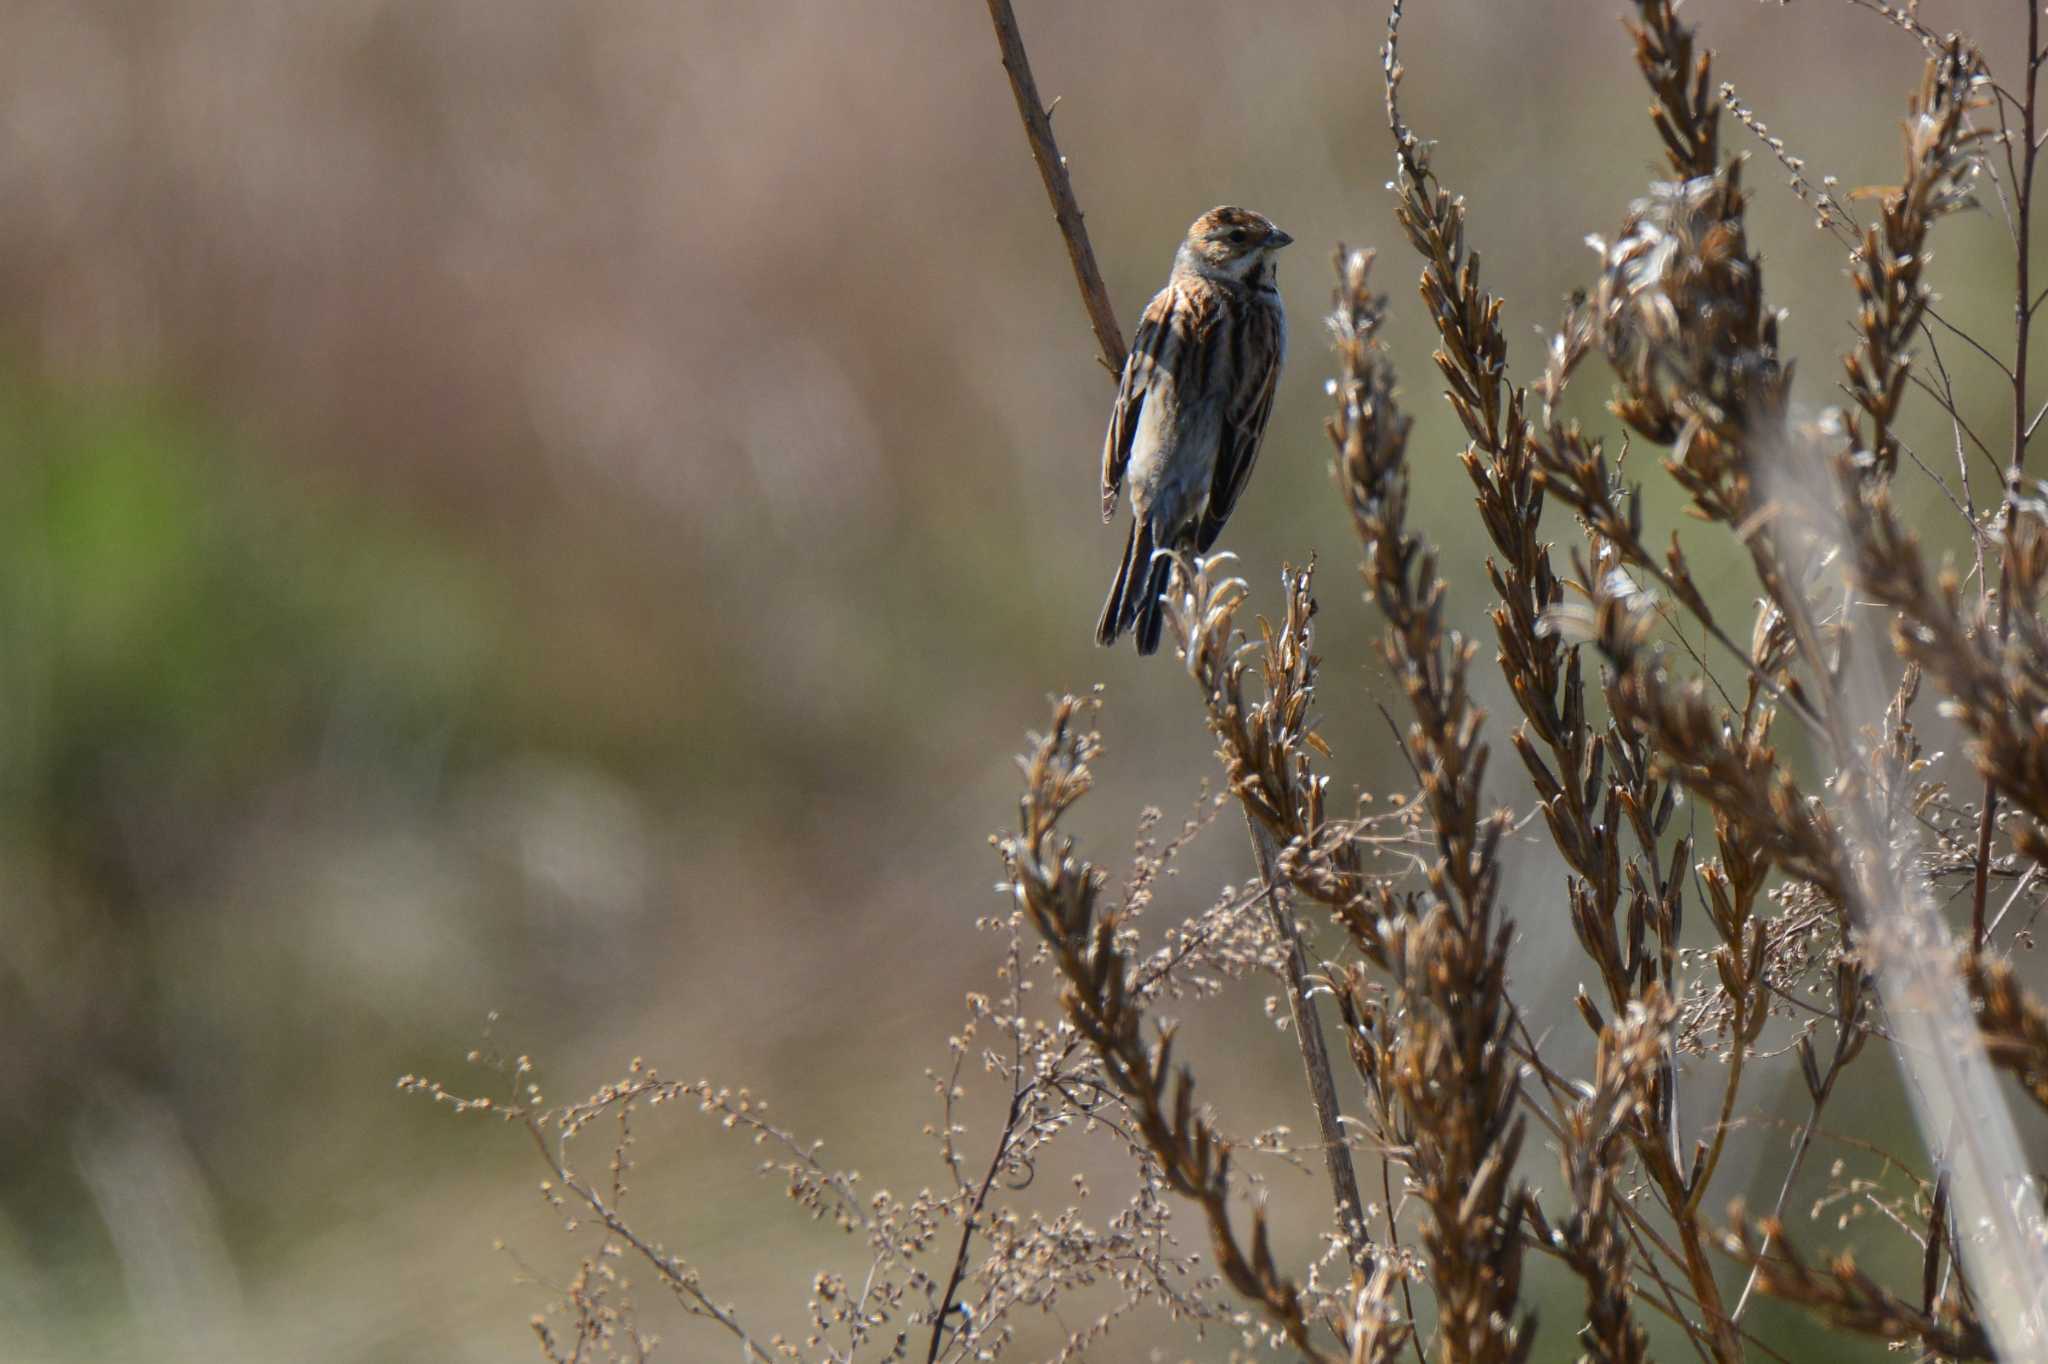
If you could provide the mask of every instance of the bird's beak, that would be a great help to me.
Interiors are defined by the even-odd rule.
[[[1292,236],[1283,230],[1276,227],[1270,233],[1266,244],[1269,249],[1276,250],[1290,245],[1294,240]]]

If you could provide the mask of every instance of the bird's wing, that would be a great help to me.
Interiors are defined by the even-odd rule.
[[[1173,290],[1170,286],[1154,297],[1141,317],[1131,350],[1124,366],[1103,449],[1101,483],[1103,520],[1108,522],[1113,517],[1147,396],[1159,374],[1171,375],[1178,341],[1171,324]]]
[[[1195,553],[1206,554],[1214,543],[1249,478],[1271,414],[1283,353],[1281,324],[1278,318],[1262,310],[1258,318],[1273,329],[1269,337],[1271,344],[1246,347],[1247,353],[1266,357],[1256,372],[1243,375],[1238,399],[1226,410],[1207,507],[1196,535]]]

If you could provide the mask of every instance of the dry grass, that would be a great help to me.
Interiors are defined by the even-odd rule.
[[[1335,705],[1317,673],[1311,570],[1286,570],[1276,621],[1242,622],[1251,591],[1222,558],[1181,565],[1169,615],[1222,767],[1223,791],[1171,838],[1145,837],[1121,890],[1064,828],[1101,755],[1094,696],[1063,696],[1025,754],[1017,830],[996,840],[1011,908],[986,923],[1007,945],[998,991],[978,996],[935,1079],[939,1184],[912,1197],[864,1192],[739,1094],[660,1080],[644,1066],[579,1104],[550,1108],[515,1061],[503,1100],[439,1098],[525,1125],[550,1168],[545,1195],[598,1245],[538,1333],[552,1359],[648,1353],[618,1267],[630,1259],[754,1358],[979,1360],[1004,1352],[1030,1316],[1085,1303],[1055,1357],[1078,1358],[1141,1309],[1315,1360],[1522,1361],[1535,1343],[1524,1261],[1552,1256],[1584,1286],[1583,1359],[1645,1360],[1653,1316],[1717,1364],[1775,1354],[1744,1322],[1759,1293],[1804,1307],[1833,1330],[1906,1343],[1924,1357],[2032,1359],[2047,1347],[2038,1171],[2017,1161],[2008,1094],[2048,1095],[2048,1009],[2022,990],[2009,963],[2048,854],[2048,512],[2026,475],[2039,398],[2029,385],[2033,168],[2045,137],[2038,10],[2002,63],[1904,13],[1866,4],[1928,49],[1924,80],[1904,98],[1903,168],[1865,229],[1771,140],[1846,246],[1853,334],[1838,411],[1801,415],[1747,216],[1744,159],[1725,150],[1710,51],[1669,0],[1639,0],[1630,29],[1669,172],[1623,214],[1530,383],[1508,373],[1503,301],[1484,290],[1464,208],[1401,115],[1398,0],[1382,54],[1398,225],[1420,262],[1420,296],[1488,541],[1494,653],[1448,627],[1436,551],[1408,517],[1412,452],[1368,252],[1336,253],[1333,474],[1357,534],[1414,789],[1339,816],[1316,709]],[[625,1218],[634,1113],[684,1099],[769,1147],[794,1200],[868,1248],[863,1276],[817,1275],[806,1329],[762,1336],[719,1305],[703,1275]],[[1313,1105],[1332,1200],[1321,1253],[1290,1264],[1246,1162],[1261,1153],[1300,1158],[1283,1127],[1238,1137],[1196,1097],[1197,1064],[1168,1014],[1269,973],[1281,978]],[[1832,1101],[1890,1052],[1918,1097],[1926,1163],[1886,1158],[1908,1190],[1870,1201],[1917,1251],[1919,1282],[1886,1286],[1843,1254],[1819,1268],[1782,1216]],[[1989,198],[2003,206],[2016,258],[2012,336],[1962,338],[2012,389],[2010,431],[1979,432],[1915,365],[1941,316],[1929,274],[1939,220]],[[2002,448],[2007,488],[1996,511],[1959,527],[1982,571],[1931,569],[1893,486],[1909,464],[1898,415],[1918,389],[1950,419],[1957,447]],[[1675,527],[1653,526],[1603,436],[1559,414],[1596,359],[1606,362],[1622,441],[1654,448],[1708,534],[1730,537],[1754,578],[1749,629],[1717,617]],[[1577,998],[1596,1058],[1582,1078],[1525,1025],[1511,968],[1518,929],[1560,896],[1597,989]],[[1008,71],[1107,364],[1120,337],[1008,4],[990,0]],[[1731,1209],[1728,1146],[1760,1087],[1797,1070],[1808,1104],[1768,1216]],[[1259,875],[1197,914],[1159,926],[1163,871],[1225,801],[1242,809]],[[1490,660],[1521,713],[1509,739],[1535,794],[1527,813],[1489,792],[1490,736],[1471,679]],[[1969,741],[1982,802],[1956,807],[1918,729],[1923,678]],[[1064,1152],[1106,1142],[1132,1191],[1102,1210],[1079,1173],[1070,1202],[1025,1193]],[[1503,846],[1516,828],[1541,831],[1569,871],[1561,886],[1503,885]],[[992,1148],[968,1152],[957,1107],[976,1063],[1007,1097]],[[600,1119],[617,1125],[605,1178],[579,1175],[571,1144]],[[1523,1148],[1532,1129],[1550,1138],[1563,1180],[1545,1188]],[[1328,920],[1342,945],[1317,953],[1301,909]],[[1323,1038],[1334,1026],[1354,1072],[1338,1083]],[[1953,931],[1934,905],[1952,887],[1971,905]],[[1383,1201],[1361,1196],[1357,1160],[1376,1161]],[[1689,1140],[1682,1114],[1713,1114]]]

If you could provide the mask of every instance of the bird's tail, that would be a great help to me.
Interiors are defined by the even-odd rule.
[[[1169,589],[1175,560],[1172,555],[1162,552],[1154,554],[1148,551],[1149,570],[1141,598],[1137,604],[1134,629],[1137,651],[1142,655],[1154,655],[1160,644],[1165,611],[1163,597]]]
[[[1098,643],[1111,646],[1125,629],[1134,629],[1138,652],[1149,655],[1157,651],[1163,627],[1163,612],[1160,599],[1169,586],[1172,567],[1171,555],[1157,554],[1151,529],[1142,518],[1134,518],[1131,534],[1097,628]]]
[[[1150,555],[1151,537],[1141,518],[1134,518],[1120,565],[1109,592],[1097,629],[1097,642],[1104,646],[1113,645],[1123,630],[1129,627],[1135,614],[1135,602],[1130,600],[1134,569],[1143,579],[1143,561],[1139,556],[1142,542],[1144,555]]]

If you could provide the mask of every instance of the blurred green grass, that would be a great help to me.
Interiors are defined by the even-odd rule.
[[[299,755],[316,735],[338,679],[366,700],[362,741],[333,749],[335,758],[380,767],[504,703],[489,686],[510,618],[485,565],[448,540],[366,501],[292,487],[278,468],[229,451],[195,414],[150,396],[36,394],[16,382],[0,398],[0,513],[6,516],[0,558],[14,691],[43,701],[12,713],[21,724],[6,749],[6,788],[23,814],[41,808],[61,825],[93,792],[77,788],[111,764],[138,765],[171,805],[227,799]]]

